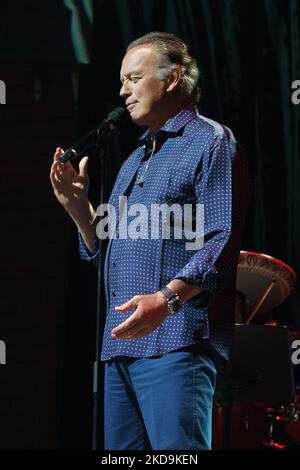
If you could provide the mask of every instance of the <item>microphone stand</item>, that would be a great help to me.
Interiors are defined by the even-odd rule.
[[[103,385],[104,380],[99,381],[99,366],[100,344],[100,340],[102,344],[103,333],[105,321],[105,312],[102,313],[101,290],[103,290],[104,256],[104,244],[102,238],[99,238],[98,264],[97,275],[97,295],[95,335],[95,353],[93,365],[93,404],[92,427],[92,450],[97,450],[99,443],[99,403],[104,394]],[[99,149],[100,169],[100,186],[99,205],[104,204],[105,188],[105,183],[107,180],[107,162],[109,158],[109,145],[107,140],[102,143],[98,132],[96,145]],[[101,376],[103,376],[103,372],[102,370]]]

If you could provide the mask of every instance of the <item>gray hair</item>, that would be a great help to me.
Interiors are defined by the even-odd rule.
[[[195,59],[190,54],[187,45],[179,38],[173,34],[164,32],[151,32],[131,42],[127,48],[127,52],[135,47],[148,44],[154,47],[158,55],[158,75],[159,79],[165,79],[171,72],[171,71],[179,67],[181,70],[181,77],[180,90],[183,97],[189,102],[196,103],[200,99],[199,77],[199,70]]]

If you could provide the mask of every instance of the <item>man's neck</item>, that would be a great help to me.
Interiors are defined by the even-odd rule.
[[[187,103],[181,101],[180,103],[175,104],[170,108],[169,106],[169,112],[165,114],[165,115],[160,121],[155,123],[155,124],[149,126],[149,130],[152,144],[158,131],[171,119],[175,116],[187,106]],[[168,109],[167,106],[166,109]]]

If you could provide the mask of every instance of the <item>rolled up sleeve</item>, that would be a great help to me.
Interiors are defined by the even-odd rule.
[[[81,259],[84,260],[88,261],[92,261],[97,264],[98,254],[99,256],[98,241],[96,237],[94,240],[94,251],[92,254],[90,251],[87,247],[80,233],[81,232],[78,232],[79,242],[79,254]]]
[[[195,185],[196,202],[204,205],[204,242],[202,247],[191,257],[189,261],[176,275],[173,279],[179,279],[192,284],[213,295],[222,289],[235,272],[240,246],[243,224],[248,198],[248,166],[244,156],[229,130],[225,127],[223,135],[219,136],[207,152],[203,159],[202,171],[196,176]]]

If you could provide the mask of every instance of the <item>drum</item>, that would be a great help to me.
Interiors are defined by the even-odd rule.
[[[243,306],[242,315],[247,313],[247,319],[242,318],[242,322],[250,323],[253,318],[266,313],[278,306],[289,296],[295,285],[296,279],[296,274],[290,266],[275,258],[265,254],[253,252],[241,251],[237,270],[237,277],[236,290],[243,295],[246,302]]]

